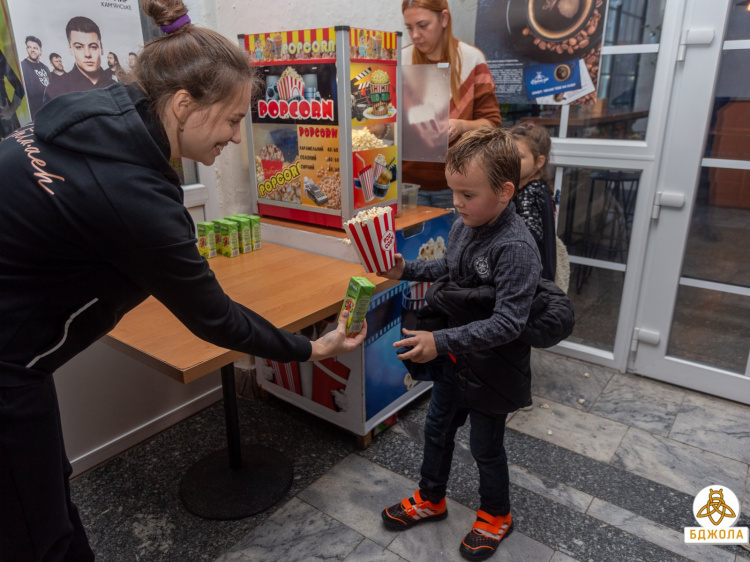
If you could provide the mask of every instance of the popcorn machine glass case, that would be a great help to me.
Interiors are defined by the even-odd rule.
[[[361,210],[373,206],[391,206],[398,212],[400,178],[399,129],[400,67],[400,33],[341,27],[241,35],[240,41],[248,52],[262,82],[259,95],[254,98],[248,123],[248,143],[251,161],[254,167],[252,201],[259,214],[337,228]]]

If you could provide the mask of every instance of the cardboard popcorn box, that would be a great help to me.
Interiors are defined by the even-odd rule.
[[[351,277],[345,298],[342,304],[340,315],[344,310],[348,310],[347,326],[346,330],[347,334],[352,334],[360,332],[362,330],[369,305],[376,286],[364,277]]]
[[[395,264],[395,257],[396,249],[393,212],[392,207],[375,207],[359,212],[355,217],[344,223],[345,230],[356,251],[360,261],[368,273],[389,271]]]
[[[248,253],[253,251],[251,222],[249,217],[239,214],[235,214],[225,218],[235,221],[238,225],[238,237],[240,252],[243,253]]]
[[[214,224],[208,221],[198,222],[196,226],[198,241],[198,248],[201,255],[209,259],[217,256],[215,231]]]
[[[239,228],[238,224],[234,221],[225,219],[221,219],[218,221],[221,237],[221,247],[219,251],[223,256],[230,257],[235,257],[240,254],[238,234]]]

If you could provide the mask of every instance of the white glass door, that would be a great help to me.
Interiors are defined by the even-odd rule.
[[[628,369],[664,381],[750,404],[750,157],[750,35],[750,13],[747,0],[687,0],[660,163],[653,200]]]

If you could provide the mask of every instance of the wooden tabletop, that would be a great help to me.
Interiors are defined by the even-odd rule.
[[[394,286],[396,282],[365,273],[361,265],[265,242],[261,250],[231,258],[217,256],[208,262],[225,291],[231,298],[258,313],[279,328],[296,331],[338,312],[344,297],[351,276],[365,276],[376,285],[376,293]],[[103,338],[104,342],[164,374],[184,383],[188,383],[239,359],[247,354],[218,347],[196,337],[159,302],[151,297],[124,317],[113,331]]]

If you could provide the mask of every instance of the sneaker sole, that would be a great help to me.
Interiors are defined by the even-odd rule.
[[[423,522],[436,521],[440,521],[445,519],[448,515],[447,508],[446,511],[440,514],[420,519],[410,524],[406,525],[402,525],[392,522],[391,518],[387,516],[385,511],[381,512],[381,517],[384,523],[389,529],[396,530],[405,530],[413,527],[418,524]]]
[[[462,556],[466,559],[474,561],[482,561],[487,559],[494,555],[497,549],[496,548],[488,552],[480,551],[483,553],[475,553],[478,551],[472,551],[465,547],[462,541],[459,549]],[[498,546],[513,532],[515,526],[511,525],[502,537]]]

